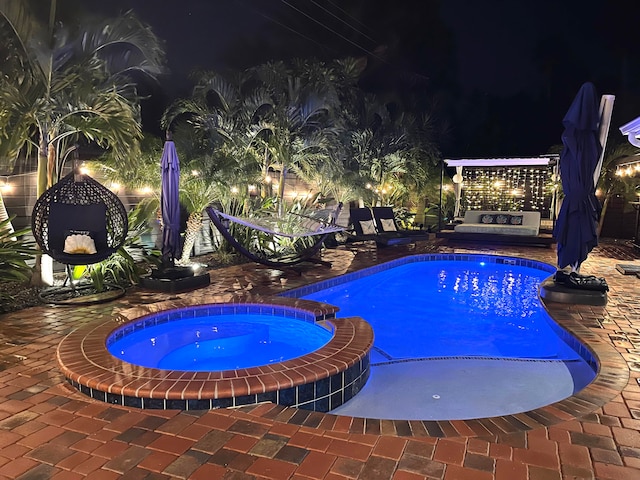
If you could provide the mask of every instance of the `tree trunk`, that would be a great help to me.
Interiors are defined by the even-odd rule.
[[[278,214],[281,218],[284,213],[284,193],[287,170],[286,166],[283,165],[281,170],[278,188]]]
[[[9,216],[5,206],[1,190],[0,193],[0,222],[2,222],[9,219]],[[11,222],[8,222],[8,227],[9,233],[13,233],[15,231]]]
[[[269,149],[265,148],[265,153],[263,167],[262,177],[262,181],[260,185],[260,194],[263,201],[267,197],[268,193],[268,189],[271,185],[267,185],[266,180],[269,172],[268,159],[268,150]]]
[[[596,233],[598,238],[600,237],[603,227],[606,213],[611,196],[608,192],[605,196],[603,203],[600,217],[598,223]]]
[[[46,190],[48,186],[48,180],[47,176],[48,170],[48,146],[47,135],[43,133],[40,142],[38,153],[37,176],[37,196],[40,197]]]
[[[194,246],[198,234],[202,225],[202,212],[192,212],[189,216],[187,223],[183,248],[180,260],[180,265],[188,265],[190,262],[191,252]]]
[[[56,164],[55,151],[54,145],[50,143],[48,146],[47,157],[47,188],[51,187],[57,180]]]

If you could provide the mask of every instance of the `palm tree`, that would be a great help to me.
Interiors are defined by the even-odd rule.
[[[189,213],[185,234],[182,253],[181,257],[178,263],[182,265],[188,265],[190,261],[191,252],[194,246],[198,234],[202,227],[203,213],[204,209],[216,198],[221,198],[221,192],[222,188],[219,184],[208,181],[199,176],[188,178],[183,182],[181,178],[181,199],[183,204]]]
[[[268,165],[281,173],[278,182],[278,209],[281,214],[284,207],[284,190],[287,173],[291,170],[303,177],[312,170],[323,168],[327,171],[338,172],[342,168],[338,154],[339,129],[335,128],[333,121],[339,102],[338,91],[333,81],[335,69],[315,61],[297,61],[292,69],[280,62],[264,64],[253,69],[251,73],[266,94],[262,96],[265,102],[258,110],[261,114],[256,125],[268,145]]]
[[[177,130],[174,136],[177,145],[182,145],[186,161],[198,166],[199,174],[213,182],[228,185],[229,189],[246,189],[248,185],[255,185],[261,182],[264,144],[260,137],[260,129],[252,128],[251,121],[257,115],[256,111],[264,103],[259,98],[258,91],[247,96],[241,94],[245,78],[239,74],[227,77],[214,73],[204,73],[200,78],[193,91],[191,98],[177,100],[164,113],[162,123],[165,127]]]
[[[4,51],[12,60],[0,66],[0,136],[3,140],[1,153],[13,164],[24,147],[27,157],[35,148],[38,157],[37,194],[41,195],[60,175],[64,166],[64,158],[71,145],[80,141],[92,142],[106,149],[115,163],[125,163],[136,150],[141,135],[139,101],[133,77],[157,78],[164,58],[157,37],[130,13],[94,24],[85,24],[74,30],[67,28],[56,19],[56,0],[51,0],[48,24],[40,22],[34,13],[28,9],[27,2],[0,0],[0,34]]]
[[[627,198],[635,195],[635,182],[631,183],[625,181],[624,178],[616,174],[616,165],[618,161],[626,157],[640,154],[638,148],[633,146],[624,140],[623,142],[616,145],[612,145],[607,151],[604,158],[600,176],[598,183],[598,189],[601,190],[603,199],[600,217],[597,228],[597,235],[599,236],[603,228],[605,217],[610,200],[617,194],[623,193]]]
[[[406,127],[403,122],[405,117],[401,115],[393,119],[386,105],[370,94],[365,100],[363,108],[359,113],[359,122],[350,130],[349,139],[351,156],[355,163],[352,167],[366,180],[369,192],[365,201],[375,204],[391,204],[406,192],[401,180],[410,170],[408,164],[410,160],[409,152],[411,147]]]

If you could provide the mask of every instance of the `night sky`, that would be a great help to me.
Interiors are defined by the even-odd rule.
[[[610,141],[621,139],[617,127],[640,115],[640,57],[635,51],[640,40],[636,34],[640,20],[640,3],[620,0],[383,0],[185,0],[178,2],[139,0],[114,0],[94,2],[86,0],[73,5],[107,17],[131,9],[165,41],[170,74],[161,79],[162,92],[155,92],[154,104],[146,106],[148,123],[153,123],[158,110],[178,96],[187,96],[192,85],[188,77],[196,69],[246,68],[267,61],[311,56],[327,60],[349,56],[367,56],[368,64],[361,86],[374,91],[412,88],[431,101],[438,100],[442,116],[453,128],[442,144],[443,154],[453,157],[540,155],[560,141],[562,118],[583,81],[593,81],[599,93],[616,94]],[[62,9],[68,0],[59,0]]]

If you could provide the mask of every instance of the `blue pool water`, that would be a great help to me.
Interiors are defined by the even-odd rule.
[[[340,307],[339,316],[360,316],[371,324],[375,333],[375,350],[385,358],[394,359],[465,356],[573,360],[579,355],[563,341],[550,326],[550,319],[538,300],[538,286],[548,276],[549,272],[530,267],[487,262],[434,260],[404,264],[306,295],[301,298],[325,302]]]
[[[333,335],[331,331],[315,323],[283,316],[251,314],[215,315],[175,320],[134,331],[114,341],[107,341],[108,349],[111,354],[129,363],[151,368],[186,371],[216,371],[246,368],[280,362],[315,351],[329,342]]]
[[[337,316],[360,316],[372,325],[374,332],[370,377],[360,392],[331,413],[359,417],[404,420],[457,420],[498,416],[528,411],[562,400],[581,390],[595,378],[596,362],[587,349],[549,317],[538,299],[539,284],[556,270],[552,266],[523,259],[477,255],[435,255],[409,257],[287,292],[283,295],[324,302],[340,307]]]

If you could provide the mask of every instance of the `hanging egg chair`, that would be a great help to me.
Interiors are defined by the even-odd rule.
[[[45,254],[49,255],[55,260],[64,265],[88,265],[100,262],[108,258],[124,245],[128,231],[128,219],[126,209],[116,194],[89,176],[78,172],[71,172],[42,194],[35,203],[32,215],[32,227],[35,240]]]

